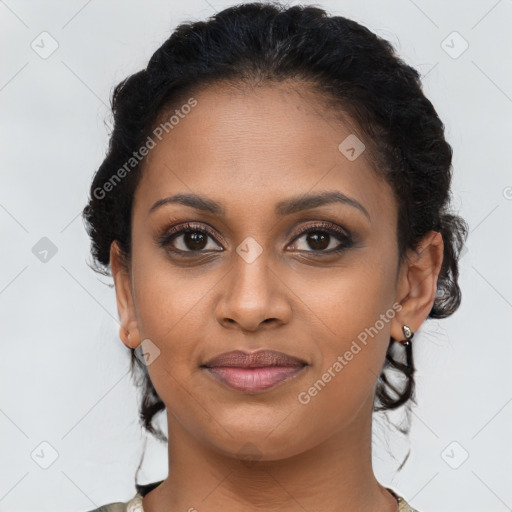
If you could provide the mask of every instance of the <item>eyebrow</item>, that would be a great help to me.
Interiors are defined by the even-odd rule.
[[[329,191],[327,192],[306,194],[290,198],[279,202],[276,206],[275,211],[277,216],[283,216],[329,204],[336,203],[342,203],[360,210],[371,221],[369,213],[363,205],[356,200],[338,191]],[[153,204],[149,211],[150,214],[161,206],[168,204],[180,204],[220,216],[226,216],[226,211],[220,204],[208,198],[194,194],[177,194],[172,196],[160,199]]]

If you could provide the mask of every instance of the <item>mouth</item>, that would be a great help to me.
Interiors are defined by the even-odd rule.
[[[214,378],[231,388],[246,393],[256,393],[268,390],[290,379],[302,371],[308,365],[305,361],[278,351],[265,350],[249,353],[238,350],[221,354],[201,366]]]

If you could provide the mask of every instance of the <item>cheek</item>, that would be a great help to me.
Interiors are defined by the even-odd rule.
[[[169,265],[162,265],[154,261],[154,265],[140,267],[140,272],[134,272],[133,279],[134,284],[137,322],[141,339],[148,339],[158,347],[158,355],[148,367],[149,375],[154,388],[168,409],[172,411],[187,411],[194,410],[192,417],[202,418],[198,422],[209,422],[208,417],[203,417],[206,411],[200,408],[196,411],[189,394],[194,391],[188,388],[195,368],[194,363],[198,359],[197,348],[197,339],[200,338],[201,318],[205,318],[203,307],[205,297],[210,287],[208,280],[191,284],[182,271],[170,271]]]
[[[313,288],[309,279],[304,279],[302,297],[310,310],[314,312],[312,318],[317,329],[311,333],[321,352],[321,364],[313,371],[309,381],[310,387],[303,389],[303,399],[298,401],[313,409],[339,419],[348,417],[373,396],[375,384],[382,368],[389,341],[391,321],[396,315],[396,308],[393,308],[394,292],[394,274],[388,270],[392,268],[392,257],[389,262],[382,258],[377,261],[363,261],[359,264],[340,268],[338,273]],[[306,285],[309,281],[309,291]]]
[[[385,340],[390,327],[389,320],[383,325],[379,318],[388,311],[391,318],[394,313],[392,306],[395,295],[393,265],[393,258],[384,254],[376,255],[367,247],[359,252],[351,254],[343,263],[327,272],[323,270],[307,269],[287,275],[290,287],[299,299],[298,307],[302,314],[307,315],[316,328],[316,342],[323,343],[326,352],[341,351],[360,335],[377,324],[380,340]]]
[[[171,263],[166,254],[164,249],[156,246],[154,242],[147,233],[134,232],[134,239],[139,240],[133,252],[132,269],[132,275],[137,318],[137,322],[143,336],[164,342],[168,339],[172,340],[176,332],[185,324],[189,327],[194,328],[193,319],[201,307],[202,300],[208,293],[213,284],[213,277],[208,273],[203,273],[203,278],[197,280],[197,271],[193,268],[179,267]]]
[[[141,339],[150,339],[160,350],[159,365],[165,360],[165,367],[175,375],[190,369],[195,357],[193,340],[197,340],[202,318],[206,318],[204,309],[209,291],[215,283],[213,277],[206,272],[203,279],[193,278],[193,269],[174,268],[158,248],[145,248],[133,253],[133,281],[137,323]]]

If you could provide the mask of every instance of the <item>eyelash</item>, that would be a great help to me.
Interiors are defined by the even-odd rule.
[[[320,250],[301,251],[299,252],[316,253],[317,258],[326,255],[333,255],[341,253],[352,246],[354,242],[349,232],[330,223],[317,223],[295,234],[291,243],[293,243],[303,236],[312,233],[324,233],[334,236],[340,240],[340,247],[336,249],[332,249],[328,251]],[[189,223],[186,223],[181,225],[175,226],[168,230],[164,234],[159,237],[159,243],[161,247],[174,254],[179,256],[188,257],[201,254],[205,250],[191,251],[193,250],[184,251],[180,249],[171,248],[170,245],[172,241],[182,234],[197,233],[201,233],[210,237],[218,244],[213,233],[206,229],[197,225]],[[215,252],[223,252],[221,251],[212,251]]]

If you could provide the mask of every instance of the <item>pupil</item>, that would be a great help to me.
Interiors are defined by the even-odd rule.
[[[188,249],[194,249],[199,250],[205,247],[206,237],[203,233],[195,232],[191,233],[185,233],[185,244]]]
[[[315,233],[307,235],[307,241],[310,245],[311,248],[316,250],[325,249],[329,244],[329,234],[321,234]]]

